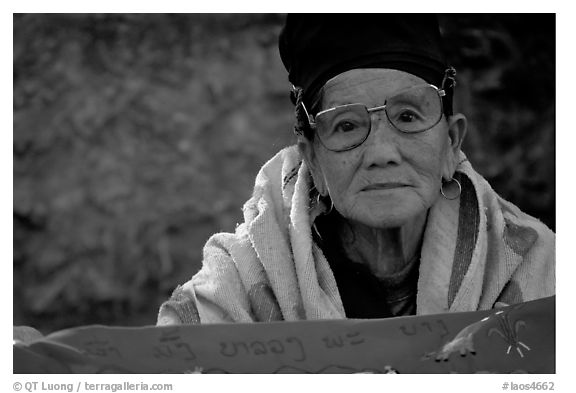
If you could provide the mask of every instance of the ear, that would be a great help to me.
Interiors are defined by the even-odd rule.
[[[447,121],[448,123],[448,132],[449,144],[447,154],[447,158],[444,163],[442,176],[444,180],[451,180],[457,168],[459,152],[467,131],[467,118],[462,114],[458,113],[449,117]]]
[[[315,142],[311,141],[304,137],[299,137],[298,140],[297,145],[301,156],[304,160],[309,169],[313,179],[314,184],[320,195],[325,196],[329,193],[325,185],[324,181],[324,177],[317,159],[314,143]]]

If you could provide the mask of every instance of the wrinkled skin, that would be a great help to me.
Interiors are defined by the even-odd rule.
[[[347,223],[346,227],[355,241],[347,250],[348,256],[360,262],[368,263],[376,274],[388,274],[401,268],[404,263],[418,253],[428,210],[440,198],[441,179],[450,180],[457,166],[457,154],[466,131],[466,119],[462,114],[456,114],[447,119],[443,116],[442,120],[430,130],[415,134],[406,134],[394,129],[387,119],[384,111],[372,113],[372,129],[366,141],[354,149],[342,152],[328,151],[315,137],[313,142],[302,139],[298,145],[310,168],[316,187],[322,195],[329,195],[336,209]],[[369,107],[381,106],[388,97],[405,88],[426,83],[423,79],[402,71],[387,69],[356,69],[340,74],[326,83],[323,90],[322,109],[350,103],[362,103]],[[342,232],[343,240],[351,235]]]

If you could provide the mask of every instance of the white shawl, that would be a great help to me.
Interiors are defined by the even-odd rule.
[[[244,222],[236,228],[235,233],[219,233],[212,236],[204,247],[202,268],[191,280],[176,288],[171,298],[161,306],[157,324],[280,321],[346,318],[336,282],[329,265],[321,250],[312,240],[311,226],[315,217],[323,211],[323,206],[310,203],[311,176],[296,147],[292,146],[281,151],[262,167],[256,179],[253,195],[244,205]],[[417,315],[490,309],[497,301],[511,304],[553,295],[555,291],[555,234],[540,221],[523,213],[515,206],[499,197],[485,180],[475,172],[462,153],[457,175],[462,187],[460,198],[451,201],[441,197],[430,210],[422,246],[417,298]]]

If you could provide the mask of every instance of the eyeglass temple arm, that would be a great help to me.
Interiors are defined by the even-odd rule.
[[[307,120],[308,121],[310,126],[313,127],[315,126],[315,122],[313,117],[309,114],[305,105],[303,101],[302,101],[298,104],[301,105],[305,113]],[[298,88],[295,85],[291,84],[291,89],[292,95],[291,93],[291,98],[293,101],[293,103],[295,103],[297,95]]]
[[[305,113],[307,119],[311,127],[315,126],[316,123],[315,122],[314,118],[308,112],[305,106],[304,102],[300,102],[300,104],[302,107]]]

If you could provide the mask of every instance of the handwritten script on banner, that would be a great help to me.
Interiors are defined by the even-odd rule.
[[[14,373],[515,373],[555,373],[555,296],[502,308],[486,311],[418,316],[373,320],[350,320],[170,326],[160,327],[151,326],[134,328],[97,326],[80,327],[56,332],[28,343],[16,342],[13,346]]]

